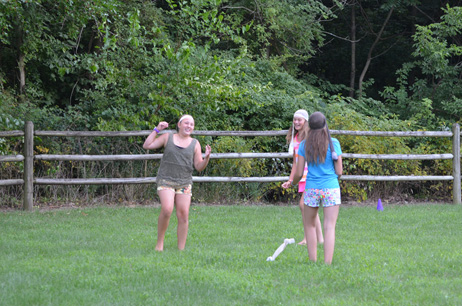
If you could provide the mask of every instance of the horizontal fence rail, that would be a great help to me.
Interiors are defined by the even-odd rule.
[[[22,185],[24,184],[24,180],[22,179],[8,179],[6,180],[0,180],[0,186],[7,186],[18,185]]]
[[[20,131],[17,130],[13,131],[0,131],[0,137],[11,137],[20,136],[24,136],[24,131]]]
[[[94,131],[34,131],[32,122],[26,122],[25,131],[0,131],[0,137],[24,137],[24,155],[6,155],[0,156],[0,162],[24,162],[24,179],[0,180],[0,186],[23,185],[24,189],[24,210],[31,210],[33,206],[32,185],[101,185],[124,184],[151,184],[156,183],[156,177],[110,178],[54,179],[50,178],[33,178],[33,160],[56,161],[120,161],[157,160],[161,159],[163,154],[95,155],[85,155],[33,154],[33,136],[60,137],[136,137],[149,135],[152,131],[116,131],[112,132]],[[437,154],[367,154],[343,153],[342,158],[360,159],[401,160],[453,160],[453,175],[439,176],[381,176],[359,175],[344,175],[339,179],[347,181],[453,181],[453,203],[461,204],[460,138],[460,128],[458,124],[454,124],[451,131],[353,131],[331,130],[331,134],[340,135],[386,137],[452,137],[453,153]],[[194,131],[193,136],[210,136],[265,137],[284,136],[288,133],[286,129],[277,131]],[[261,177],[225,177],[193,176],[193,182],[279,182],[288,180],[289,176]],[[292,158],[291,154],[285,152],[261,153],[212,153],[210,159],[240,159],[263,158],[279,158],[283,159]],[[161,134],[172,131],[162,131]]]
[[[50,179],[38,178],[34,180],[34,183],[38,185],[101,185],[124,184],[149,184],[156,183],[156,177],[144,177],[142,178],[98,178],[76,179]],[[347,181],[444,181],[453,180],[453,176],[388,176],[344,175],[339,179]],[[287,181],[290,176],[268,177],[217,177],[197,176],[193,176],[193,182],[274,182]]]
[[[35,160],[60,161],[117,161],[140,160],[152,160],[161,159],[163,154],[115,155],[63,155],[41,154],[39,155],[35,155]],[[342,158],[370,159],[379,160],[426,160],[449,159],[453,159],[453,154],[383,154],[359,154],[343,153]],[[292,155],[288,153],[211,153],[210,158],[213,159],[231,159],[254,158],[292,158]]]
[[[123,184],[149,184],[156,183],[156,177],[145,177],[141,178],[104,178],[82,179],[38,179],[34,180],[35,184],[40,185],[90,185]],[[272,177],[218,177],[196,176],[192,176],[193,182],[276,182],[288,180],[290,176]]]
[[[17,162],[25,160],[23,155],[2,155],[4,156],[0,156],[0,162]]]
[[[331,134],[336,135],[366,136],[385,137],[452,137],[454,132],[448,131],[354,131],[330,130]],[[40,136],[71,137],[124,137],[147,136],[152,132],[151,130],[137,131],[57,131],[45,131],[37,130],[33,135]],[[198,136],[246,136],[250,137],[257,136],[284,136],[287,134],[287,130],[279,130],[275,131],[193,131],[193,135]],[[168,132],[172,132],[172,130],[165,130],[158,133],[161,134]],[[14,132],[25,134],[21,131],[11,131]]]

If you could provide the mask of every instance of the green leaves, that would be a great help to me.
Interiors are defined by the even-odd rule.
[[[417,128],[435,129],[440,125],[439,120],[459,121],[462,117],[462,111],[459,103],[462,98],[459,57],[462,53],[462,47],[458,42],[458,37],[462,30],[462,9],[458,7],[450,8],[449,6],[443,9],[444,13],[439,22],[423,26],[416,25],[416,32],[413,38],[415,48],[412,54],[415,59],[403,65],[401,69],[397,71],[398,88],[386,87],[381,94],[387,101],[391,109],[400,115],[402,119],[410,119]]]

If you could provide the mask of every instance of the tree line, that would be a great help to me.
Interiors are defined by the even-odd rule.
[[[104,131],[149,129],[162,119],[174,124],[181,114],[188,113],[196,117],[196,128],[203,130],[273,130],[288,129],[294,111],[302,107],[310,113],[319,110],[325,113],[334,130],[447,130],[462,117],[460,68],[462,15],[459,1],[413,0],[390,0],[386,1],[356,0],[313,1],[297,0],[256,0],[251,1],[201,0],[179,1],[74,0],[0,1],[0,130],[22,129],[26,120],[33,121],[38,130],[100,130]],[[384,139],[339,137],[345,151],[367,153],[435,153],[450,152],[450,142],[443,140]],[[451,168],[448,162],[398,162],[349,160],[345,168],[348,174],[445,173]],[[225,137],[205,139],[213,145],[215,152],[227,152],[231,150],[267,152],[283,151],[287,147],[282,138],[266,139],[259,138],[237,139]],[[139,147],[118,143],[119,149],[107,139],[84,147],[75,140],[37,139],[36,150],[50,152],[140,150]],[[282,173],[290,169],[285,161],[234,161],[209,168],[210,173],[221,171],[267,174]],[[391,196],[396,189],[401,193],[424,196],[451,194],[449,185],[430,183],[400,183],[386,188]],[[100,173],[105,165],[79,166],[42,164],[44,173],[77,176]],[[346,194],[360,201],[372,197],[380,182],[366,182],[351,186],[342,186]],[[279,200],[288,197],[275,185],[256,186],[256,196],[269,200]],[[21,151],[21,142],[17,139],[0,139],[0,152],[5,155]],[[18,174],[21,166],[2,163],[0,175],[10,177]],[[112,165],[113,176],[127,171],[141,171],[142,166],[129,169]],[[104,194],[108,190],[95,190],[95,194]]]

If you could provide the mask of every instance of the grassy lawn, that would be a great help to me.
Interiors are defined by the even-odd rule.
[[[287,206],[191,206],[190,229],[185,252],[176,250],[176,217],[172,218],[166,237],[165,252],[154,252],[157,218],[161,208],[145,207],[105,207],[35,212],[0,212],[0,305],[462,305],[462,207],[449,204],[433,205],[386,206],[382,213],[371,207],[341,206],[337,229],[337,242],[332,266],[324,265],[322,247],[318,252],[318,263],[309,263],[306,247],[290,244],[274,262],[265,261],[286,238],[294,238],[297,242],[303,237],[299,205]]]

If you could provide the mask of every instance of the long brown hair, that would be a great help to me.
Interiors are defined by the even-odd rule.
[[[302,128],[298,131],[296,131],[294,137],[298,134],[298,140],[301,141],[306,138],[309,128],[308,122],[306,119],[305,122]],[[288,143],[289,145],[292,139],[292,132],[295,131],[293,123],[292,124],[286,136],[287,145]]]
[[[310,116],[309,121],[309,130],[305,139],[305,150],[306,162],[309,163],[319,164],[325,162],[327,151],[329,144],[329,134],[327,130],[327,124],[325,116],[319,112],[315,112]]]

